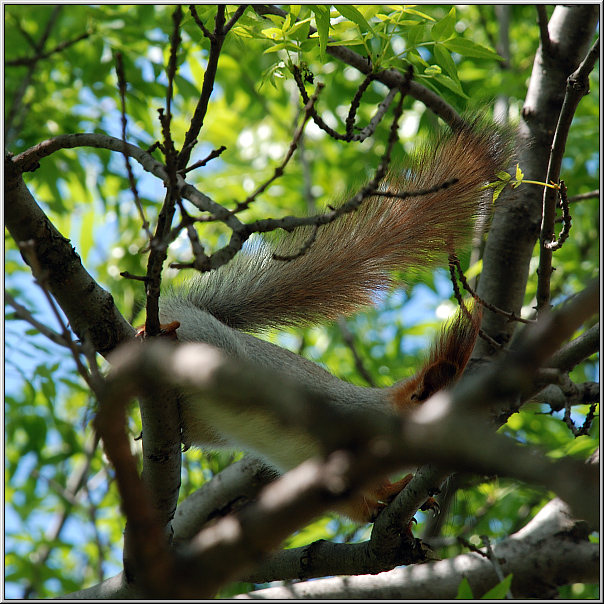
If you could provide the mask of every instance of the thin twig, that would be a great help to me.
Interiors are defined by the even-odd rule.
[[[116,66],[116,71],[121,103],[123,154],[128,175],[129,182],[136,206],[141,217],[142,222],[142,226],[146,233],[148,238],[151,239],[151,232],[149,227],[149,223],[145,215],[143,207],[139,196],[135,179],[130,161],[126,139],[127,124],[126,103],[126,94],[127,84],[126,80],[122,54],[120,51],[115,54]]]
[[[413,74],[411,66],[406,73],[405,80],[399,87],[400,97],[395,108],[387,145],[374,176],[367,184],[350,199],[339,207],[328,212],[309,217],[286,217],[282,219],[263,219],[251,223],[232,226],[233,232],[229,243],[208,257],[209,268],[216,268],[228,262],[242,247],[252,234],[273,231],[279,228],[290,231],[299,226],[310,225],[322,226],[334,221],[341,215],[355,211],[364,201],[377,193],[390,165],[392,149],[398,138],[398,126],[402,111],[403,101]],[[180,268],[193,268],[193,263],[176,265]],[[272,180],[270,179],[258,189],[264,190]],[[295,147],[291,145],[287,156],[292,155]],[[228,212],[229,218],[235,218],[235,212]],[[216,208],[222,212],[224,208],[215,204]]]
[[[227,24],[225,24],[225,13],[226,7],[218,4],[214,32],[210,32],[201,21],[196,11],[195,6],[191,4],[190,11],[196,23],[210,42],[210,50],[204,75],[201,93],[181,150],[178,159],[177,169],[181,170],[187,167],[193,148],[196,144],[208,110],[209,101],[213,91],[217,72],[218,62],[226,36],[237,21],[243,14],[247,5],[239,6]]]
[[[389,90],[387,95],[379,105],[374,115],[367,126],[361,130],[359,133],[352,136],[352,140],[362,142],[375,133],[378,125],[383,118],[395,97],[398,91],[395,87]]]
[[[285,168],[289,162],[297,148],[305,127],[312,114],[313,108],[324,86],[322,83],[319,83],[313,95],[307,101],[304,108],[304,117],[294,133],[293,137],[285,157],[281,163],[275,169],[273,175],[262,184],[242,202],[238,203],[234,213],[237,213],[247,209],[252,202],[272,184],[275,180],[283,175]]]
[[[34,572],[45,565],[52,551],[58,544],[58,540],[72,511],[74,505],[78,504],[85,489],[90,469],[91,461],[96,452],[99,440],[94,434],[85,444],[83,448],[84,459],[72,472],[65,487],[54,480],[47,479],[35,469],[32,473],[37,479],[46,480],[49,486],[54,489],[65,502],[61,509],[56,512],[44,536],[44,542],[32,557],[33,567]],[[30,599],[35,588],[33,582],[29,582],[26,586],[23,593],[23,599]]]
[[[560,373],[557,385],[565,396],[564,413],[563,420],[576,438],[583,435],[588,435],[595,416],[595,411],[596,407],[599,403],[599,401],[594,402],[590,405],[590,409],[581,427],[577,428],[571,416],[572,407],[574,402],[581,399],[582,393],[576,384],[572,381],[567,373]]]
[[[18,303],[11,295],[11,294],[5,291],[4,295],[6,300],[14,309],[17,317],[27,322],[40,332],[40,333],[53,342],[64,347],[71,348],[68,342],[64,337],[36,319],[35,318],[28,309]]]
[[[54,54],[60,52],[82,40],[87,38],[95,32],[92,28],[70,40],[63,41],[50,50],[46,51],[47,52],[37,54],[31,57],[23,57],[5,62],[5,66],[31,66],[36,64],[40,61],[48,58]]]
[[[21,35],[24,37],[27,42],[31,47],[35,51],[37,43],[25,29],[21,23],[21,20],[17,18],[16,14],[9,13],[5,13],[5,18],[7,17],[11,19]]]
[[[32,81],[37,63],[30,64],[26,74],[23,78],[19,87],[13,96],[12,103],[5,122],[5,130],[10,134],[4,144],[8,144],[15,136],[13,132],[16,130],[14,122],[21,110],[23,99]],[[58,4],[54,8],[43,32],[38,42],[34,47],[36,54],[41,53],[56,22],[62,9],[62,5]]]
[[[241,17],[249,5],[243,5],[239,6],[229,21],[227,22],[222,31],[223,36],[225,36],[229,33],[232,28]]]
[[[500,582],[504,581],[505,577],[501,568],[500,561],[494,553],[491,546],[489,538],[487,535],[481,535],[481,537],[483,544],[486,549],[486,553],[487,557],[492,564],[495,572]],[[510,589],[506,594],[506,599],[514,599]]]
[[[313,106],[312,111],[312,118],[316,125],[335,140],[339,140],[347,142],[362,142],[374,133],[379,123],[383,118],[392,101],[396,95],[397,91],[396,87],[391,89],[388,94],[378,107],[375,114],[368,125],[355,135],[353,128],[356,115],[362,96],[371,82],[376,79],[377,74],[370,72],[365,78],[359,87],[351,103],[348,115],[345,122],[346,126],[346,134],[341,134],[326,124]],[[304,84],[300,69],[297,65],[293,65],[292,70],[293,76],[302,97],[303,102],[307,104],[309,100]]]
[[[551,42],[548,29],[548,19],[545,5],[539,4],[536,5],[537,17],[537,22],[540,34],[540,41],[543,55],[547,57],[551,54]]]
[[[451,254],[449,257],[449,265],[456,268],[459,278],[465,290],[478,302],[483,306],[494,313],[501,315],[507,318],[510,322],[513,321],[528,324],[535,323],[536,321],[520,317],[513,312],[506,311],[491,304],[482,299],[470,286],[462,270],[459,260],[455,254]]]
[[[456,131],[467,125],[463,118],[457,113],[455,109],[438,94],[411,80],[408,84],[408,93],[414,98],[422,102],[436,115],[440,117]],[[365,74],[372,72],[373,68],[370,61],[365,57],[344,46],[331,45],[331,39],[326,48],[326,53]],[[392,68],[376,73],[375,79],[391,89],[396,89],[405,84],[405,76],[399,71]],[[286,18],[289,13],[273,5],[252,5],[255,12],[260,15],[276,15]],[[316,35],[317,29],[310,27],[308,36]]]
[[[314,225],[312,231],[310,235],[297,252],[291,255],[283,256],[273,252],[272,259],[279,261],[289,262],[301,257],[307,253],[315,242],[319,227],[318,225]]]
[[[178,4],[172,16],[174,23],[170,47],[170,54],[168,64],[166,71],[168,82],[166,98],[166,118],[168,121],[168,128],[172,117],[171,113],[172,107],[172,101],[174,90],[174,79],[178,70],[177,59],[178,50],[181,42],[180,29],[180,25],[183,16],[181,7]]]
[[[101,385],[87,370],[81,360],[80,356],[83,351],[72,338],[70,329],[66,325],[55,301],[48,288],[47,281],[47,274],[42,270],[36,254],[33,241],[19,242],[19,247],[23,255],[25,256],[35,278],[43,293],[47,300],[51,310],[58,322],[61,328],[62,336],[74,359],[78,372],[86,382],[93,392],[99,392]]]
[[[444,190],[458,182],[459,178],[452,178],[450,179],[426,189],[408,191],[396,192],[389,190],[379,192],[379,196],[385,198],[390,198],[402,200],[412,197],[426,196]]]
[[[589,76],[599,56],[599,37],[580,65],[567,79],[566,93],[559,117],[552,145],[546,180],[547,183],[559,182],[561,167],[569,131],[575,113],[579,103],[584,96],[589,93]],[[553,242],[555,222],[557,189],[545,187],[543,198],[543,213],[540,237],[540,251],[537,290],[537,312],[549,309],[551,296],[550,282],[552,271],[552,251],[548,246]]]
[[[351,103],[348,115],[345,122],[346,126],[346,136],[351,139],[354,133],[354,125],[356,114],[360,105],[360,102],[364,93],[375,77],[375,73],[369,73],[365,78],[359,87]]]
[[[585,200],[595,198],[600,198],[600,191],[601,190],[597,189],[592,191],[572,196],[567,200],[571,203]]]
[[[145,328],[148,336],[157,336],[161,330],[159,320],[159,301],[162,269],[167,256],[167,246],[162,245],[164,238],[169,234],[175,212],[176,202],[180,195],[178,184],[177,165],[179,155],[175,148],[171,130],[171,107],[174,79],[178,68],[177,59],[178,50],[181,42],[180,29],[183,15],[181,6],[177,5],[172,17],[173,21],[173,27],[167,71],[168,84],[166,96],[166,114],[161,108],[158,110],[162,131],[164,153],[166,160],[166,169],[168,180],[166,193],[162,207],[159,214],[156,229],[151,244],[146,273],[148,279],[146,283],[146,317]]]
[[[143,276],[135,275],[131,273],[128,271],[122,271],[124,272],[120,272],[120,276],[127,279],[141,281],[141,282],[145,282],[149,281],[147,276]]]
[[[194,256],[195,260],[192,267],[201,271],[208,270],[209,266],[208,257],[205,252],[204,248],[199,239],[197,232],[193,226],[190,224],[186,227],[188,236]]]
[[[222,146],[217,149],[212,150],[210,154],[205,158],[196,162],[190,166],[184,169],[179,170],[176,172],[183,175],[191,171],[204,166],[210,161],[218,157],[226,150],[226,146]]]
[[[341,332],[343,340],[351,352],[353,356],[356,368],[359,373],[370,387],[377,387],[371,375],[365,366],[358,352],[353,335],[348,326],[344,318],[340,317],[337,322]]]
[[[567,195],[567,189],[563,180],[561,180],[559,185],[560,203],[563,213],[562,217],[563,225],[562,229],[557,240],[545,244],[551,251],[555,251],[561,248],[564,243],[568,238],[572,220],[569,209],[569,201]]]
[[[193,18],[195,22],[202,32],[205,37],[212,42],[214,39],[214,34],[207,29],[205,25],[201,20],[197,12],[195,5],[189,5],[189,9]]]

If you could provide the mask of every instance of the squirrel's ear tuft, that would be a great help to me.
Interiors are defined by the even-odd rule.
[[[467,364],[473,349],[479,331],[482,314],[482,308],[480,304],[475,304],[469,309],[460,309],[455,316],[443,329],[432,348],[427,362],[416,375],[393,386],[390,391],[390,402],[399,411],[410,410],[416,405],[426,400],[440,390],[451,385],[460,378]]]
[[[439,359],[424,369],[422,384],[423,390],[418,396],[418,401],[425,400],[431,396],[439,390],[448,386],[457,378],[460,373],[459,366],[447,359]]]

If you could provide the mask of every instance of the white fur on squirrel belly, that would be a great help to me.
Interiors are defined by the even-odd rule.
[[[300,383],[329,402],[350,409],[357,405],[365,409],[372,407],[383,412],[392,411],[385,399],[386,389],[365,388],[344,382],[309,360],[268,342],[226,326],[208,313],[169,295],[162,299],[160,318],[162,324],[179,321],[178,338],[180,342],[202,342],[218,348],[226,354],[279,372]],[[318,443],[303,430],[287,429],[275,418],[250,411],[234,411],[208,397],[196,397],[186,394],[181,397],[181,412],[183,424],[183,442],[188,445],[232,448],[247,451],[282,472],[292,469],[304,461],[322,453]]]

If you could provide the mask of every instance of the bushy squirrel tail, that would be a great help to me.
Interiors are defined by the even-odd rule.
[[[319,228],[314,242],[305,254],[288,261],[275,260],[272,255],[297,256],[311,234],[312,227],[299,228],[292,234],[264,241],[239,254],[227,265],[188,282],[177,294],[193,306],[207,311],[228,326],[247,331],[256,331],[266,328],[316,323],[349,313],[372,302],[376,292],[388,288],[392,282],[392,271],[413,268],[428,268],[468,242],[472,234],[474,217],[486,211],[492,193],[483,187],[496,179],[496,174],[509,166],[509,136],[502,134],[498,126],[479,119],[464,129],[428,139],[403,164],[393,167],[385,180],[384,189],[398,194],[432,190],[427,193],[400,199],[376,195],[365,200],[359,208]]]

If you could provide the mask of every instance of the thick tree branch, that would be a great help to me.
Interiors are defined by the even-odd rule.
[[[579,103],[584,96],[589,93],[589,76],[599,56],[599,40],[598,38],[579,67],[568,78],[566,84],[566,92],[557,125],[552,146],[545,183],[556,183],[560,182],[560,173],[570,127]],[[543,208],[540,238],[540,254],[538,274],[537,299],[537,311],[541,312],[550,305],[550,283],[553,270],[552,263],[552,253],[554,248],[556,208],[559,195],[559,191],[545,186],[543,194]]]
[[[239,509],[243,505],[255,498],[263,487],[277,477],[276,473],[256,459],[246,456],[245,458],[227,467],[184,500],[178,507],[173,522],[175,543],[185,543],[197,534],[205,524],[214,519],[219,518]]]
[[[346,429],[326,431],[326,405],[282,378],[278,374],[266,373],[261,368],[225,361],[220,355],[203,345],[182,346],[172,353],[167,349],[160,354],[152,349],[123,353],[116,359],[121,366],[120,373],[145,380],[145,384],[152,385],[165,372],[179,385],[210,395],[207,401],[220,401],[221,408],[230,407],[234,414],[242,411],[274,414],[286,426],[292,423],[299,429],[307,430],[322,442],[327,451],[337,449],[356,435],[352,442],[371,443],[377,438],[386,438],[388,454],[366,453],[366,460],[376,455],[374,471],[388,473],[407,463],[437,463],[443,468],[509,475],[550,488],[558,493],[589,518],[595,520],[586,490],[595,485],[588,476],[581,476],[584,497],[580,500],[570,492],[568,485],[576,480],[568,460],[561,460],[556,470],[549,467],[550,461],[533,454],[526,458],[526,454],[504,438],[486,433],[482,422],[472,419],[471,409],[487,409],[488,405],[497,406],[522,390],[551,353],[587,317],[598,310],[598,292],[596,286],[589,288],[549,320],[540,322],[526,333],[525,344],[520,344],[516,353],[479,375],[464,381],[454,390],[452,401],[443,393],[438,394],[402,423],[402,434],[392,418],[329,409],[330,425],[344,426],[350,423]],[[462,433],[467,437],[461,441],[454,436]],[[279,396],[275,392],[275,383],[280,383]],[[281,396],[285,392],[291,392],[290,397]],[[199,367],[206,367],[201,374]]]
[[[576,582],[596,582],[599,578],[599,545],[588,541],[588,531],[585,524],[572,518],[566,505],[557,498],[544,507],[528,525],[509,538],[493,546],[493,551],[505,575],[513,573],[512,592],[515,598],[537,598],[556,597],[556,587]],[[479,598],[500,581],[489,559],[475,553],[458,555],[452,559],[400,568],[374,576],[345,577],[325,579],[266,589],[238,596],[238,599],[350,599],[430,600],[453,599],[464,576],[469,582],[475,598]]]
[[[600,401],[600,385],[596,382],[586,382],[577,385],[571,402],[567,395],[561,390],[559,386],[553,384],[548,386],[542,390],[529,401],[549,405],[552,412],[564,410],[569,404],[576,405],[590,405]]]
[[[577,365],[600,350],[600,328],[598,323],[570,342],[562,347],[555,353],[550,358],[547,363],[547,367],[556,368],[566,372],[570,371]]]
[[[566,80],[584,58],[591,44],[598,18],[598,9],[595,5],[556,6],[549,24],[549,39],[556,49],[555,61],[540,47],[537,52],[524,106],[522,120],[519,130],[517,159],[527,179],[544,182],[546,176],[550,149],[564,96]],[[523,304],[531,259],[541,226],[543,190],[538,185],[526,185],[507,194],[497,205],[484,251],[483,268],[477,290],[479,296],[497,307],[519,314]],[[517,326],[487,310],[483,316],[482,329],[499,344],[508,345]],[[479,357],[496,353],[489,343],[479,341],[474,354]]]
[[[540,44],[543,52],[547,57],[551,52],[551,43],[549,35],[548,26],[548,21],[546,9],[546,5],[536,5],[537,17],[537,23],[539,28],[540,36]]]
[[[15,242],[33,241],[33,251],[38,259],[41,269],[47,273],[47,281],[49,289],[65,313],[73,330],[81,340],[89,342],[99,353],[106,355],[121,343],[134,336],[134,330],[117,309],[110,294],[99,286],[84,268],[79,257],[67,239],[63,237],[40,208],[27,188],[20,175],[15,176],[12,164],[9,158],[6,167],[5,210],[6,226]]]
[[[437,463],[443,468],[508,475],[548,487],[561,495],[586,517],[596,523],[598,497],[597,472],[570,460],[551,461],[528,448],[519,448],[504,438],[486,432],[483,425],[466,414],[458,418],[460,396],[467,402],[473,387],[456,388],[453,402],[441,392],[400,424],[394,417],[339,411],[325,407],[325,403],[277,374],[226,359],[218,352],[204,345],[186,345],[175,348],[156,342],[154,346],[130,348],[117,353],[113,360],[116,366],[109,377],[110,389],[123,395],[129,389],[157,390],[166,379],[185,388],[205,393],[207,402],[219,401],[221,408],[230,407],[235,414],[243,406],[247,410],[273,414],[286,428],[291,423],[309,432],[324,443],[326,450],[334,450],[346,442],[367,443],[367,449],[350,458],[335,456],[324,466],[308,465],[293,472],[263,492],[257,503],[201,532],[188,550],[188,570],[194,571],[195,580],[182,588],[181,595],[193,593],[205,585],[201,593],[210,594],[223,582],[250,568],[260,553],[275,547],[284,536],[363,483],[362,478],[375,477],[408,463]],[[583,307],[594,297],[584,293],[546,325],[539,324],[527,345],[521,349],[511,367],[529,374],[546,358],[543,352],[530,362],[536,350],[548,352],[556,342],[565,336],[592,306]],[[510,382],[507,359],[498,370],[503,379],[479,381],[478,398],[482,399],[509,390],[509,383],[522,384],[526,378]],[[170,585],[175,578],[169,568],[182,567],[172,559],[164,577]],[[346,439],[340,434],[324,429],[325,424],[341,427]],[[229,566],[212,566],[212,560],[224,559],[224,554],[229,561]],[[121,481],[122,489],[129,489],[133,480]],[[199,576],[202,568],[209,572],[212,580],[205,575]],[[131,495],[127,498],[133,503],[138,499]],[[487,384],[495,382],[489,394]],[[309,420],[300,425],[301,418]],[[233,529],[238,537],[233,540]]]

